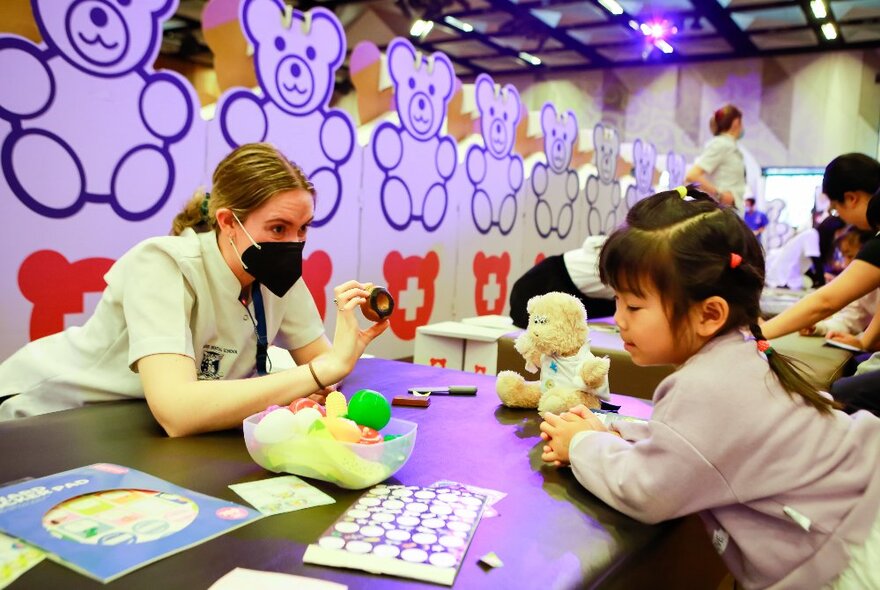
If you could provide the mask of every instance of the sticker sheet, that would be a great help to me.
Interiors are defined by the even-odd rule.
[[[264,515],[271,515],[299,510],[311,507],[335,503],[335,499],[295,476],[290,475],[252,482],[230,485],[229,488],[257,509]]]
[[[44,559],[45,553],[12,537],[0,533],[0,589],[5,588],[25,572]]]
[[[309,546],[304,557],[304,562],[350,568],[411,578],[447,585],[452,585],[488,499],[459,486],[442,488],[396,485],[378,485],[369,490],[326,531],[316,543]]]

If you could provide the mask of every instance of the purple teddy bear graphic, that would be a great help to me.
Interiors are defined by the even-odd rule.
[[[522,185],[524,173],[522,158],[516,154],[511,154],[515,141],[516,128],[521,116],[519,95],[515,87],[509,84],[505,86],[500,94],[496,94],[494,82],[488,74],[481,74],[476,78],[475,90],[477,103],[481,117],[481,129],[485,146],[473,145],[468,151],[466,161],[468,179],[474,188],[470,203],[473,222],[480,233],[488,234],[494,225],[503,236],[509,234],[515,224],[517,213],[516,195]]]
[[[355,143],[354,125],[342,111],[328,108],[335,82],[335,73],[344,60],[346,43],[343,27],[331,11],[317,6],[307,13],[294,10],[285,24],[285,5],[279,0],[244,0],[240,7],[240,19],[246,37],[255,49],[254,59],[257,77],[264,94],[260,96],[247,89],[238,89],[227,94],[218,106],[220,126],[224,139],[231,148],[249,142],[270,141],[307,173],[321,196],[313,225],[322,226],[334,216],[341,202],[343,181],[339,169],[351,159]]]
[[[686,164],[685,156],[671,151],[667,155],[668,188],[672,189],[685,184]]]
[[[397,230],[405,230],[414,220],[419,220],[427,231],[435,231],[445,218],[448,205],[447,184],[455,171],[457,155],[455,142],[448,136],[439,136],[448,104],[454,89],[454,75],[451,62],[443,53],[432,53],[430,60],[416,55],[415,48],[404,38],[395,38],[387,50],[388,67],[395,89],[395,101],[400,120],[400,127],[386,121],[377,128],[373,141],[373,156],[384,176],[381,188],[381,207],[387,222]]]
[[[577,173],[569,168],[578,131],[576,116],[571,110],[559,117],[552,103],[547,103],[542,107],[541,120],[547,164],[539,162],[534,166],[531,177],[532,188],[537,198],[535,210],[535,225],[540,237],[547,238],[554,230],[561,239],[565,239],[573,228],[574,214],[573,204],[577,197],[579,186],[579,178]]]
[[[12,127],[1,148],[0,159],[4,175],[15,197],[32,210],[51,219],[75,215],[87,202],[108,202],[118,216],[131,221],[147,219],[161,209],[172,192],[176,170],[169,148],[186,136],[193,124],[196,105],[190,88],[181,75],[151,71],[161,40],[161,23],[176,11],[177,0],[112,1],[108,0],[33,0],[34,16],[45,41],[45,48],[14,36],[0,37],[0,61],[6,83],[0,86],[0,116]]]
[[[656,151],[656,147],[651,143],[644,143],[639,139],[635,139],[633,146],[633,175],[636,181],[635,185],[629,186],[626,192],[626,199],[627,207],[631,208],[639,201],[653,194],[654,193],[653,180],[657,158]]]
[[[620,148],[620,140],[617,131],[611,127],[606,127],[600,123],[594,127],[593,137],[595,160],[598,175],[589,175],[586,180],[585,193],[588,210],[587,219],[588,231],[589,235],[603,235],[612,231],[617,226],[617,212],[621,202],[621,195],[620,186],[617,180],[617,166]]]

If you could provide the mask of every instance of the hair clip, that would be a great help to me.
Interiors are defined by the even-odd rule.
[[[735,269],[741,264],[742,260],[742,256],[738,254],[734,253],[730,253],[730,260],[729,264],[731,269]]]
[[[762,353],[769,357],[774,351],[774,350],[769,341],[763,339],[756,341],[757,349]]]
[[[678,193],[681,198],[684,199],[687,197],[687,189],[686,187],[682,185],[683,186],[679,186],[675,189]]]
[[[209,206],[210,192],[205,192],[204,196],[200,205],[200,210],[202,221],[206,223],[210,222],[209,211]]]

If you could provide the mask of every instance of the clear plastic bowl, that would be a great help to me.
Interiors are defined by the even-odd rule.
[[[256,463],[268,470],[278,473],[287,473],[329,482],[347,489],[363,489],[383,481],[394,474],[406,463],[412,452],[416,437],[417,423],[393,418],[380,432],[384,435],[401,435],[394,439],[370,445],[349,443],[306,435],[297,435],[285,441],[272,444],[261,444],[254,439],[254,430],[258,422],[257,415],[253,415],[243,421],[243,432],[248,451]]]

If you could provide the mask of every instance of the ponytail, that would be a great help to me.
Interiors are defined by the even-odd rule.
[[[750,330],[758,343],[758,349],[765,353],[770,368],[786,392],[793,397],[797,395],[801,396],[807,404],[811,405],[823,414],[829,414],[834,409],[838,409],[842,406],[837,402],[825,396],[810,382],[804,376],[799,367],[805,363],[782,354],[772,348],[764,337],[761,328],[758,324],[750,324]]]
[[[190,199],[179,213],[175,217],[172,222],[172,226],[170,234],[175,236],[180,235],[186,228],[192,228],[198,233],[209,231],[213,228],[213,218],[209,204],[209,194],[200,188]]]

